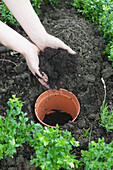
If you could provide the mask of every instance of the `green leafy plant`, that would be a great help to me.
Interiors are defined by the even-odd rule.
[[[100,125],[104,127],[106,127],[104,128],[108,131],[106,132],[111,132],[113,129],[113,106],[112,108],[109,112],[108,110],[108,106],[109,105],[105,104],[106,98],[106,87],[104,79],[103,78],[101,79],[104,85],[104,90],[105,94],[104,95],[104,99],[102,105],[100,109],[101,121]]]
[[[31,3],[34,9],[37,14],[40,14],[41,11],[40,10],[41,3],[42,5],[44,0],[31,0]]]
[[[106,53],[109,55],[108,58],[112,63],[112,67],[113,65],[113,33],[113,1],[111,0],[74,0],[73,4],[72,2],[71,4],[78,9],[78,12],[81,12],[83,14],[93,22],[93,25],[97,25],[99,28],[99,29],[103,34],[103,36],[106,40],[107,45],[106,46]]]
[[[58,125],[57,124],[55,129],[49,127],[45,127],[43,131],[39,132],[33,132],[33,138],[30,142],[30,144],[35,150],[36,157],[32,157],[31,164],[35,164],[36,168],[38,165],[42,168],[40,169],[52,169],[57,170],[62,167],[62,168],[73,169],[75,165],[78,168],[79,161],[75,159],[76,157],[75,155],[71,155],[69,151],[72,150],[72,146],[77,147],[79,146],[79,142],[75,141],[70,132],[66,131],[64,132],[60,130],[59,129]]]
[[[7,109],[7,117],[5,118],[1,116],[0,117],[0,159],[2,159],[4,155],[4,157],[10,156],[8,157],[13,157],[13,155],[16,151],[16,147],[22,146],[22,142],[23,144],[25,141],[25,139],[29,138],[29,133],[28,129],[30,128],[29,125],[27,127],[26,123],[28,120],[27,116],[26,118],[27,113],[23,113],[21,110],[22,106],[23,106],[23,102],[19,101],[19,99],[15,97],[17,96],[15,95],[11,96],[13,97],[12,99],[10,98],[7,104],[10,108],[11,109]],[[17,116],[19,120],[18,122],[17,120]]]
[[[107,54],[110,54],[108,57],[111,62],[112,60],[112,68],[113,66],[113,40],[112,43],[109,44],[109,51],[111,51]],[[111,45],[110,46],[110,44],[111,44]]]
[[[81,161],[85,167],[85,170],[111,170],[113,165],[113,140],[111,143],[107,144],[104,142],[104,138],[100,139],[99,137],[97,144],[95,141],[91,141],[89,144],[89,150],[87,151],[81,150]]]
[[[101,14],[102,16],[102,5],[101,0],[74,0],[74,3],[71,4],[78,9],[78,12],[81,12],[87,16],[85,17],[88,17],[92,22],[93,20],[94,24],[98,24],[99,22],[99,18]]]
[[[113,106],[112,109],[109,111],[108,112],[108,108],[107,104],[106,104],[102,112],[101,113],[101,121],[100,125],[104,127],[106,127],[104,128],[108,131],[106,132],[112,132],[113,128]]]
[[[73,169],[75,165],[77,169],[80,161],[74,158],[76,158],[76,156],[70,153],[70,152],[74,146],[75,148],[79,146],[79,142],[74,140],[74,139],[71,135],[71,133],[67,131],[63,131],[59,130],[59,126],[57,124],[55,129],[48,127],[43,128],[43,127],[40,123],[35,124],[32,120],[30,124],[28,122],[27,113],[23,113],[22,110],[23,102],[20,101],[19,98],[16,98],[16,95],[12,95],[12,96],[7,103],[9,107],[10,108],[6,110],[6,118],[2,116],[0,116],[0,159],[6,158],[7,156],[12,157],[15,152],[16,154],[16,149],[17,147],[21,147],[23,143],[27,142],[30,146],[34,148],[35,150],[36,157],[31,156],[31,164],[35,164],[35,166],[39,166],[43,169],[56,169],[56,170],[63,167],[64,168]]]
[[[1,20],[5,23],[9,23],[19,25],[19,24],[15,18],[14,18],[12,14],[2,0],[1,2],[0,0],[0,20]]]

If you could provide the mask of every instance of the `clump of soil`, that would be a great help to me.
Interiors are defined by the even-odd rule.
[[[56,126],[56,124],[60,125],[64,125],[64,124],[69,122],[69,119],[71,122],[72,118],[72,117],[69,113],[63,112],[60,110],[53,110],[53,112],[49,114],[46,114],[43,121],[45,123],[52,126]]]
[[[47,84],[51,87],[49,88],[53,89],[57,87],[59,90],[63,83],[63,77],[68,74],[68,75],[73,74],[76,72],[77,64],[77,54],[73,55],[68,53],[68,51],[60,48],[58,49],[47,48],[43,51],[45,52],[40,52],[39,58],[40,60],[40,71],[42,71],[46,73],[48,77],[48,81]]]

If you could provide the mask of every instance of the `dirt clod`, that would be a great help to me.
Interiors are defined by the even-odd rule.
[[[43,51],[45,52],[40,52],[39,58],[40,60],[40,71],[45,72],[49,78],[47,84],[51,87],[49,88],[54,89],[56,85],[57,89],[61,89],[59,88],[62,87],[63,81],[64,76],[66,75],[75,74],[77,70],[77,61],[78,55],[75,55],[69,54],[67,50],[64,50],[60,48],[58,49],[47,48]]]

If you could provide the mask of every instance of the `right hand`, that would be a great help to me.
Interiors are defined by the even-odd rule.
[[[36,47],[33,43],[31,47],[32,48],[28,48],[28,51],[26,55],[25,56],[27,64],[32,73],[34,74],[40,83],[44,86],[49,89],[49,85],[47,85],[48,78],[46,74],[43,72],[42,73],[40,72],[39,63],[39,59],[38,54],[39,56],[40,49],[37,48],[39,47]]]

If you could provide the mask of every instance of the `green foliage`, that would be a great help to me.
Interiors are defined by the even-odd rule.
[[[9,23],[19,25],[19,24],[13,16],[12,14],[2,0],[0,3],[0,20],[4,22],[5,23]]]
[[[58,4],[58,1],[56,0],[45,0],[48,1],[51,5],[54,4]]]
[[[7,117],[5,118],[1,116],[0,117],[0,151],[0,159],[2,159],[4,155],[4,157],[10,156],[8,157],[13,157],[13,155],[16,151],[16,147],[23,145],[21,144],[25,142],[25,138],[29,138],[29,134],[27,130],[29,129],[29,126],[26,125],[26,123],[28,120],[27,116],[26,118],[27,113],[23,113],[21,110],[23,104],[15,95],[11,96],[13,97],[12,99],[10,98],[8,102],[8,107],[9,105],[10,109],[7,109]],[[19,118],[19,122],[16,121],[17,117]]]
[[[102,11],[101,18],[99,15],[99,28],[102,32],[103,30],[104,38],[106,38],[108,40],[112,40],[113,36],[113,2],[105,1],[102,5]]]
[[[85,164],[85,170],[111,170],[113,165],[113,140],[111,143],[107,144],[104,142],[104,138],[100,139],[99,137],[97,144],[95,141],[91,141],[91,143],[89,143],[89,150],[87,151],[81,150],[81,154],[82,158],[81,159],[81,163],[82,161],[84,166]]]
[[[101,115],[101,121],[100,125],[106,128],[107,132],[112,132],[113,128],[113,106],[112,108],[109,112],[108,109],[108,108],[107,104],[106,104],[103,109],[104,110],[100,113]]]
[[[113,131],[113,106],[111,110],[112,111],[108,111],[108,107],[106,103],[105,105],[106,97],[106,87],[105,82],[103,78],[101,78],[102,81],[104,85],[104,99],[102,105],[100,109],[100,113],[101,119],[100,117],[101,121],[100,125],[104,127],[106,127],[104,128],[108,131],[106,132],[111,132],[112,129]]]
[[[1,20],[5,23],[9,23],[17,25],[19,25],[19,24],[15,18],[14,18],[12,14],[4,3],[3,0],[0,2],[0,20]],[[39,15],[41,11],[40,8],[41,5],[47,5],[45,4],[50,3],[52,6],[53,3],[56,4],[59,2],[56,0],[30,0],[31,3],[34,9],[38,16],[38,13]]]
[[[44,0],[30,0],[31,3],[34,9],[37,14],[40,14],[41,10],[40,12],[40,7]]]
[[[8,103],[9,109],[6,110],[7,114],[6,118],[0,116],[0,159],[6,158],[7,156],[12,157],[15,152],[16,154],[16,148],[22,146],[22,144],[26,142],[32,147],[35,149],[35,157],[31,156],[31,164],[35,164],[35,167],[40,166],[42,170],[49,169],[59,170],[60,168],[73,169],[78,168],[78,166],[82,164],[84,165],[86,170],[101,169],[111,170],[111,168],[113,165],[113,140],[111,143],[107,144],[104,142],[104,138],[101,139],[99,138],[97,143],[93,141],[89,142],[89,150],[87,151],[81,150],[81,159],[79,160],[76,159],[76,156],[71,153],[71,150],[75,149],[79,146],[79,142],[75,140],[72,136],[70,132],[66,131],[59,130],[59,126],[57,124],[55,128],[55,129],[48,127],[43,128],[41,124],[37,123],[36,125],[32,120],[30,124],[29,122],[28,124],[28,118],[26,117],[27,113],[23,113],[22,110],[23,102],[20,101],[18,97],[17,99],[15,94],[11,97],[7,103]],[[108,106],[104,107],[105,102],[106,94],[105,95],[103,104],[101,108],[102,112],[106,107],[105,114]],[[89,129],[87,129],[87,133],[85,133],[85,136],[89,134]],[[109,120],[113,119],[113,117],[112,117],[106,116],[109,117]],[[104,84],[104,88],[106,87],[104,81],[102,80]],[[104,117],[103,119],[104,123],[106,120]],[[106,125],[109,124],[108,119]],[[108,128],[108,131],[112,129]],[[112,116],[113,116],[113,112],[112,111]],[[91,136],[91,131],[90,134]]]
[[[30,145],[35,148],[36,158],[32,157],[31,164],[39,165],[42,169],[52,169],[57,170],[62,167],[62,168],[71,169],[69,168],[73,169],[74,168],[74,164],[75,162],[77,169],[78,167],[79,161],[75,159],[76,157],[75,155],[71,155],[68,151],[72,150],[72,146],[76,147],[80,144],[76,141],[74,139],[71,135],[71,133],[67,131],[63,132],[61,130],[60,131],[58,126],[57,124],[55,129],[49,127],[45,127],[44,130],[36,133],[36,131],[33,132],[33,138],[30,142]]]
[[[32,147],[35,149],[36,157],[35,159],[32,155],[31,164],[35,164],[36,167],[39,166],[43,169],[58,169],[63,167],[64,168],[73,169],[76,164],[76,168],[78,168],[79,162],[76,158],[75,160],[76,156],[71,154],[72,147],[76,147],[75,148],[79,146],[79,142],[75,141],[70,132],[66,131],[60,131],[58,125],[57,125],[55,129],[48,127],[43,128],[41,124],[35,124],[32,120],[30,124],[26,122],[28,122],[28,118],[26,117],[27,113],[23,113],[22,110],[23,102],[20,101],[19,98],[16,98],[16,95],[12,95],[12,99],[11,97],[7,103],[8,103],[9,109],[7,109],[7,117],[5,118],[1,116],[0,117],[0,159],[6,158],[7,156],[12,157],[15,152],[16,154],[16,148],[22,146],[22,144],[26,142]]]
[[[95,23],[93,24],[98,24],[99,22],[99,18],[102,14],[102,7],[101,0],[74,0],[74,3],[72,3],[73,6],[79,9],[77,10],[80,12],[81,12],[87,16],[85,17],[87,17]]]
[[[110,55],[108,57],[111,62],[112,60],[112,68],[113,66],[113,40],[112,42],[109,49],[110,53]]]
[[[90,131],[89,133],[90,128],[86,129],[83,129],[82,133],[82,137],[85,138],[89,135],[90,135]]]
[[[49,2],[52,6],[52,4],[57,4],[59,2],[56,0],[30,0],[32,5],[34,9],[37,14],[40,14],[41,10],[40,9],[41,5],[47,5]]]
[[[74,0],[74,3],[72,3],[73,6],[77,8],[79,12],[81,12],[87,16],[85,17],[87,17],[92,21],[94,25],[98,25],[99,26],[99,30],[103,32],[103,36],[106,40],[107,45],[108,43],[106,50],[107,53],[110,54],[108,58],[109,58],[109,60],[113,62],[113,45],[112,43],[113,39],[113,1],[111,0]],[[113,65],[113,63],[112,62],[112,67]]]

